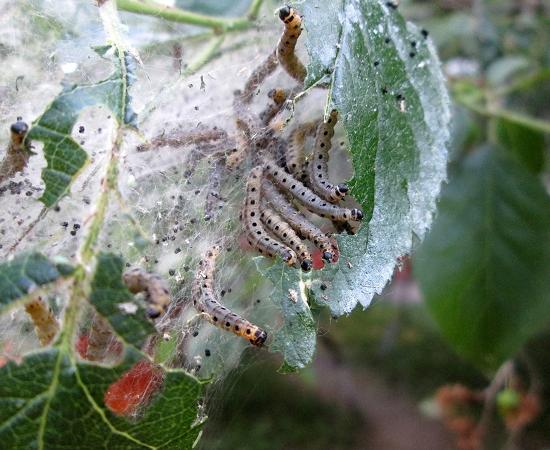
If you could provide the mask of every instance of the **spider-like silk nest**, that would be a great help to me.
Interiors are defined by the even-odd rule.
[[[122,21],[129,25],[128,40],[139,52],[143,62],[137,73],[138,80],[131,90],[133,106],[139,117],[139,132],[127,131],[121,151],[119,186],[121,202],[113,196],[101,237],[100,249],[122,255],[127,262],[158,273],[169,280],[174,300],[166,315],[156,323],[163,330],[166,348],[173,355],[166,361],[186,368],[202,377],[221,376],[237,364],[244,349],[256,352],[245,341],[202,320],[192,306],[189,293],[198,260],[211,244],[220,243],[224,249],[217,265],[215,279],[220,301],[273,335],[282,322],[279,311],[270,300],[271,285],[257,274],[254,253],[244,246],[238,217],[243,198],[246,176],[251,167],[248,159],[233,172],[223,168],[220,196],[208,221],[205,217],[205,199],[212,188],[211,168],[216,164],[214,157],[196,158],[196,145],[160,146],[141,152],[136,150],[158,136],[177,137],[196,130],[216,127],[227,132],[227,149],[234,147],[235,118],[232,110],[233,92],[243,87],[248,76],[276,45],[282,26],[274,14],[261,19],[261,29],[227,36],[215,59],[192,76],[181,77],[182,66],[205,48],[205,40],[151,45],[151,39],[166,40],[190,31],[190,27],[161,23],[153,19],[121,14]],[[76,83],[99,81],[110,72],[109,64],[87,48],[104,43],[104,38],[94,8],[82,2],[10,2],[3,10],[1,30],[16,28],[20,34],[10,40],[5,33],[1,34],[3,47],[0,89],[3,93],[0,107],[0,148],[7,148],[9,126],[19,115],[28,122],[34,120],[59,91],[61,81]],[[48,255],[74,256],[83,237],[97,198],[115,125],[108,109],[95,106],[84,111],[76,122],[72,135],[87,151],[91,160],[71,188],[71,194],[59,203],[59,211],[52,210],[38,220],[43,206],[37,200],[44,187],[39,174],[45,163],[38,144],[26,170],[10,181],[24,185],[20,194],[12,194],[9,189],[0,194],[4,212],[0,225],[1,252],[4,258],[16,251],[37,249]],[[295,124],[322,117],[327,90],[313,89],[295,104],[294,111],[285,110],[282,117],[291,119],[281,132],[284,137]],[[296,83],[279,68],[258,90],[252,108],[257,113],[268,104],[267,92],[274,87],[292,88]],[[335,181],[349,177],[351,169],[344,147],[334,144],[328,171]],[[32,24],[39,20],[58,24],[61,30],[69,29],[74,33],[67,41],[50,32],[34,33]],[[18,311],[4,326],[20,331],[27,318]],[[15,81],[22,73],[24,78],[15,91]],[[197,162],[192,175],[188,174],[191,162]],[[69,17],[81,17],[79,21],[71,24]],[[342,133],[338,131],[334,142],[340,142]],[[4,341],[12,334],[2,332]],[[89,20],[82,25],[82,16]]]

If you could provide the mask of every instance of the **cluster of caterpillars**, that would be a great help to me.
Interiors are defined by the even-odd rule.
[[[309,240],[319,249],[324,260],[332,263],[336,252],[335,244],[300,212],[301,208],[333,222],[336,229],[354,233],[363,217],[362,211],[356,208],[349,208],[339,205],[349,190],[346,184],[332,184],[328,177],[328,160],[338,116],[337,110],[332,110],[325,121],[309,122],[300,125],[290,132],[288,141],[276,136],[272,122],[291,93],[281,89],[272,90],[268,95],[273,101],[256,119],[246,109],[258,88],[275,69],[278,62],[291,77],[302,83],[306,74],[305,68],[295,53],[295,46],[301,31],[301,17],[293,8],[286,6],[278,10],[285,27],[276,49],[251,75],[242,92],[236,92],[234,101],[237,127],[241,134],[237,140],[241,145],[228,160],[229,168],[243,161],[247,154],[252,154],[254,167],[248,176],[245,202],[240,216],[250,245],[263,255],[271,257],[280,256],[289,266],[298,266],[308,272],[312,266],[312,258],[305,241]],[[315,137],[314,150],[307,156],[306,143],[308,136]]]

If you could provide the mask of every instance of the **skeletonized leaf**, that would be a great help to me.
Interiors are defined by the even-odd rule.
[[[421,238],[430,225],[441,183],[446,177],[447,147],[450,114],[448,97],[436,52],[430,39],[412,24],[405,22],[396,10],[380,0],[308,0],[298,6],[303,13],[308,36],[307,44],[310,56],[308,80],[309,84],[326,76],[330,79],[331,87],[328,108],[338,108],[349,139],[355,175],[351,182],[352,193],[364,208],[365,218],[357,237],[343,236],[339,238],[341,255],[339,263],[326,268],[321,275],[322,281],[329,288],[322,292],[318,290],[320,283],[314,285],[315,297],[330,307],[334,315],[349,313],[359,303],[367,307],[375,294],[380,292],[392,275],[397,258],[410,252],[414,237]]]
[[[40,200],[48,207],[55,205],[69,190],[71,184],[87,161],[88,156],[81,146],[71,137],[71,133],[79,114],[84,108],[95,105],[102,104],[109,108],[118,122],[122,124],[135,125],[136,116],[130,107],[128,90],[134,78],[132,56],[125,54],[120,54],[115,49],[115,71],[107,79],[91,85],[79,85],[65,87],[56,99],[50,104],[46,110],[33,124],[28,136],[30,139],[44,142],[44,155],[48,166],[42,170],[42,178],[45,184],[45,190]]]
[[[426,298],[428,305],[446,337],[465,355],[485,365],[494,367],[517,351],[525,341],[550,323],[547,313],[550,305],[550,198],[537,178],[521,165],[516,163],[503,149],[486,148],[468,157],[462,164],[443,193],[440,203],[438,217],[426,240],[417,253],[414,264],[416,274]]]
[[[142,448],[190,448],[199,434],[200,428],[192,426],[197,417],[197,401],[201,391],[201,385],[196,379],[181,371],[170,371],[165,374],[162,393],[154,398],[141,419],[134,421],[115,416],[104,406],[104,396],[109,386],[134,364],[141,356],[136,352],[128,352],[123,364],[110,368],[75,362],[62,348],[54,348],[27,356],[21,365],[10,362],[0,370],[0,438],[5,448],[104,448],[119,449]]]
[[[70,275],[73,271],[73,267],[67,263],[62,261],[52,261],[40,253],[29,253],[31,254],[20,255],[11,261],[0,264],[0,311],[15,301],[29,294],[37,288],[53,282],[65,276]]]
[[[101,315],[106,318],[120,338],[139,349],[144,344],[146,337],[156,332],[151,322],[147,320],[144,308],[134,300],[134,295],[127,289],[122,280],[124,264],[121,258],[111,254],[102,253],[98,255],[96,271],[92,282],[90,300],[92,304]]]

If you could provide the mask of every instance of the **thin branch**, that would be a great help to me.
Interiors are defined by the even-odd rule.
[[[263,0],[254,0],[250,6],[246,16],[250,21],[252,21],[256,20],[259,12],[259,10],[262,4]]]
[[[225,18],[205,15],[177,8],[162,5],[150,0],[117,0],[117,6],[119,10],[140,14],[153,16],[176,22],[211,28],[220,32],[234,31],[247,29],[253,25],[252,21],[246,18]]]

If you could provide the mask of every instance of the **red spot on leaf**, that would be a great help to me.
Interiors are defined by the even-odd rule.
[[[134,365],[129,371],[124,374],[116,381],[110,385],[105,394],[104,399],[105,404],[114,414],[125,416],[130,415],[135,412],[138,407],[148,401],[153,393],[161,386],[162,380],[162,370],[157,366],[146,360],[142,360]]]

